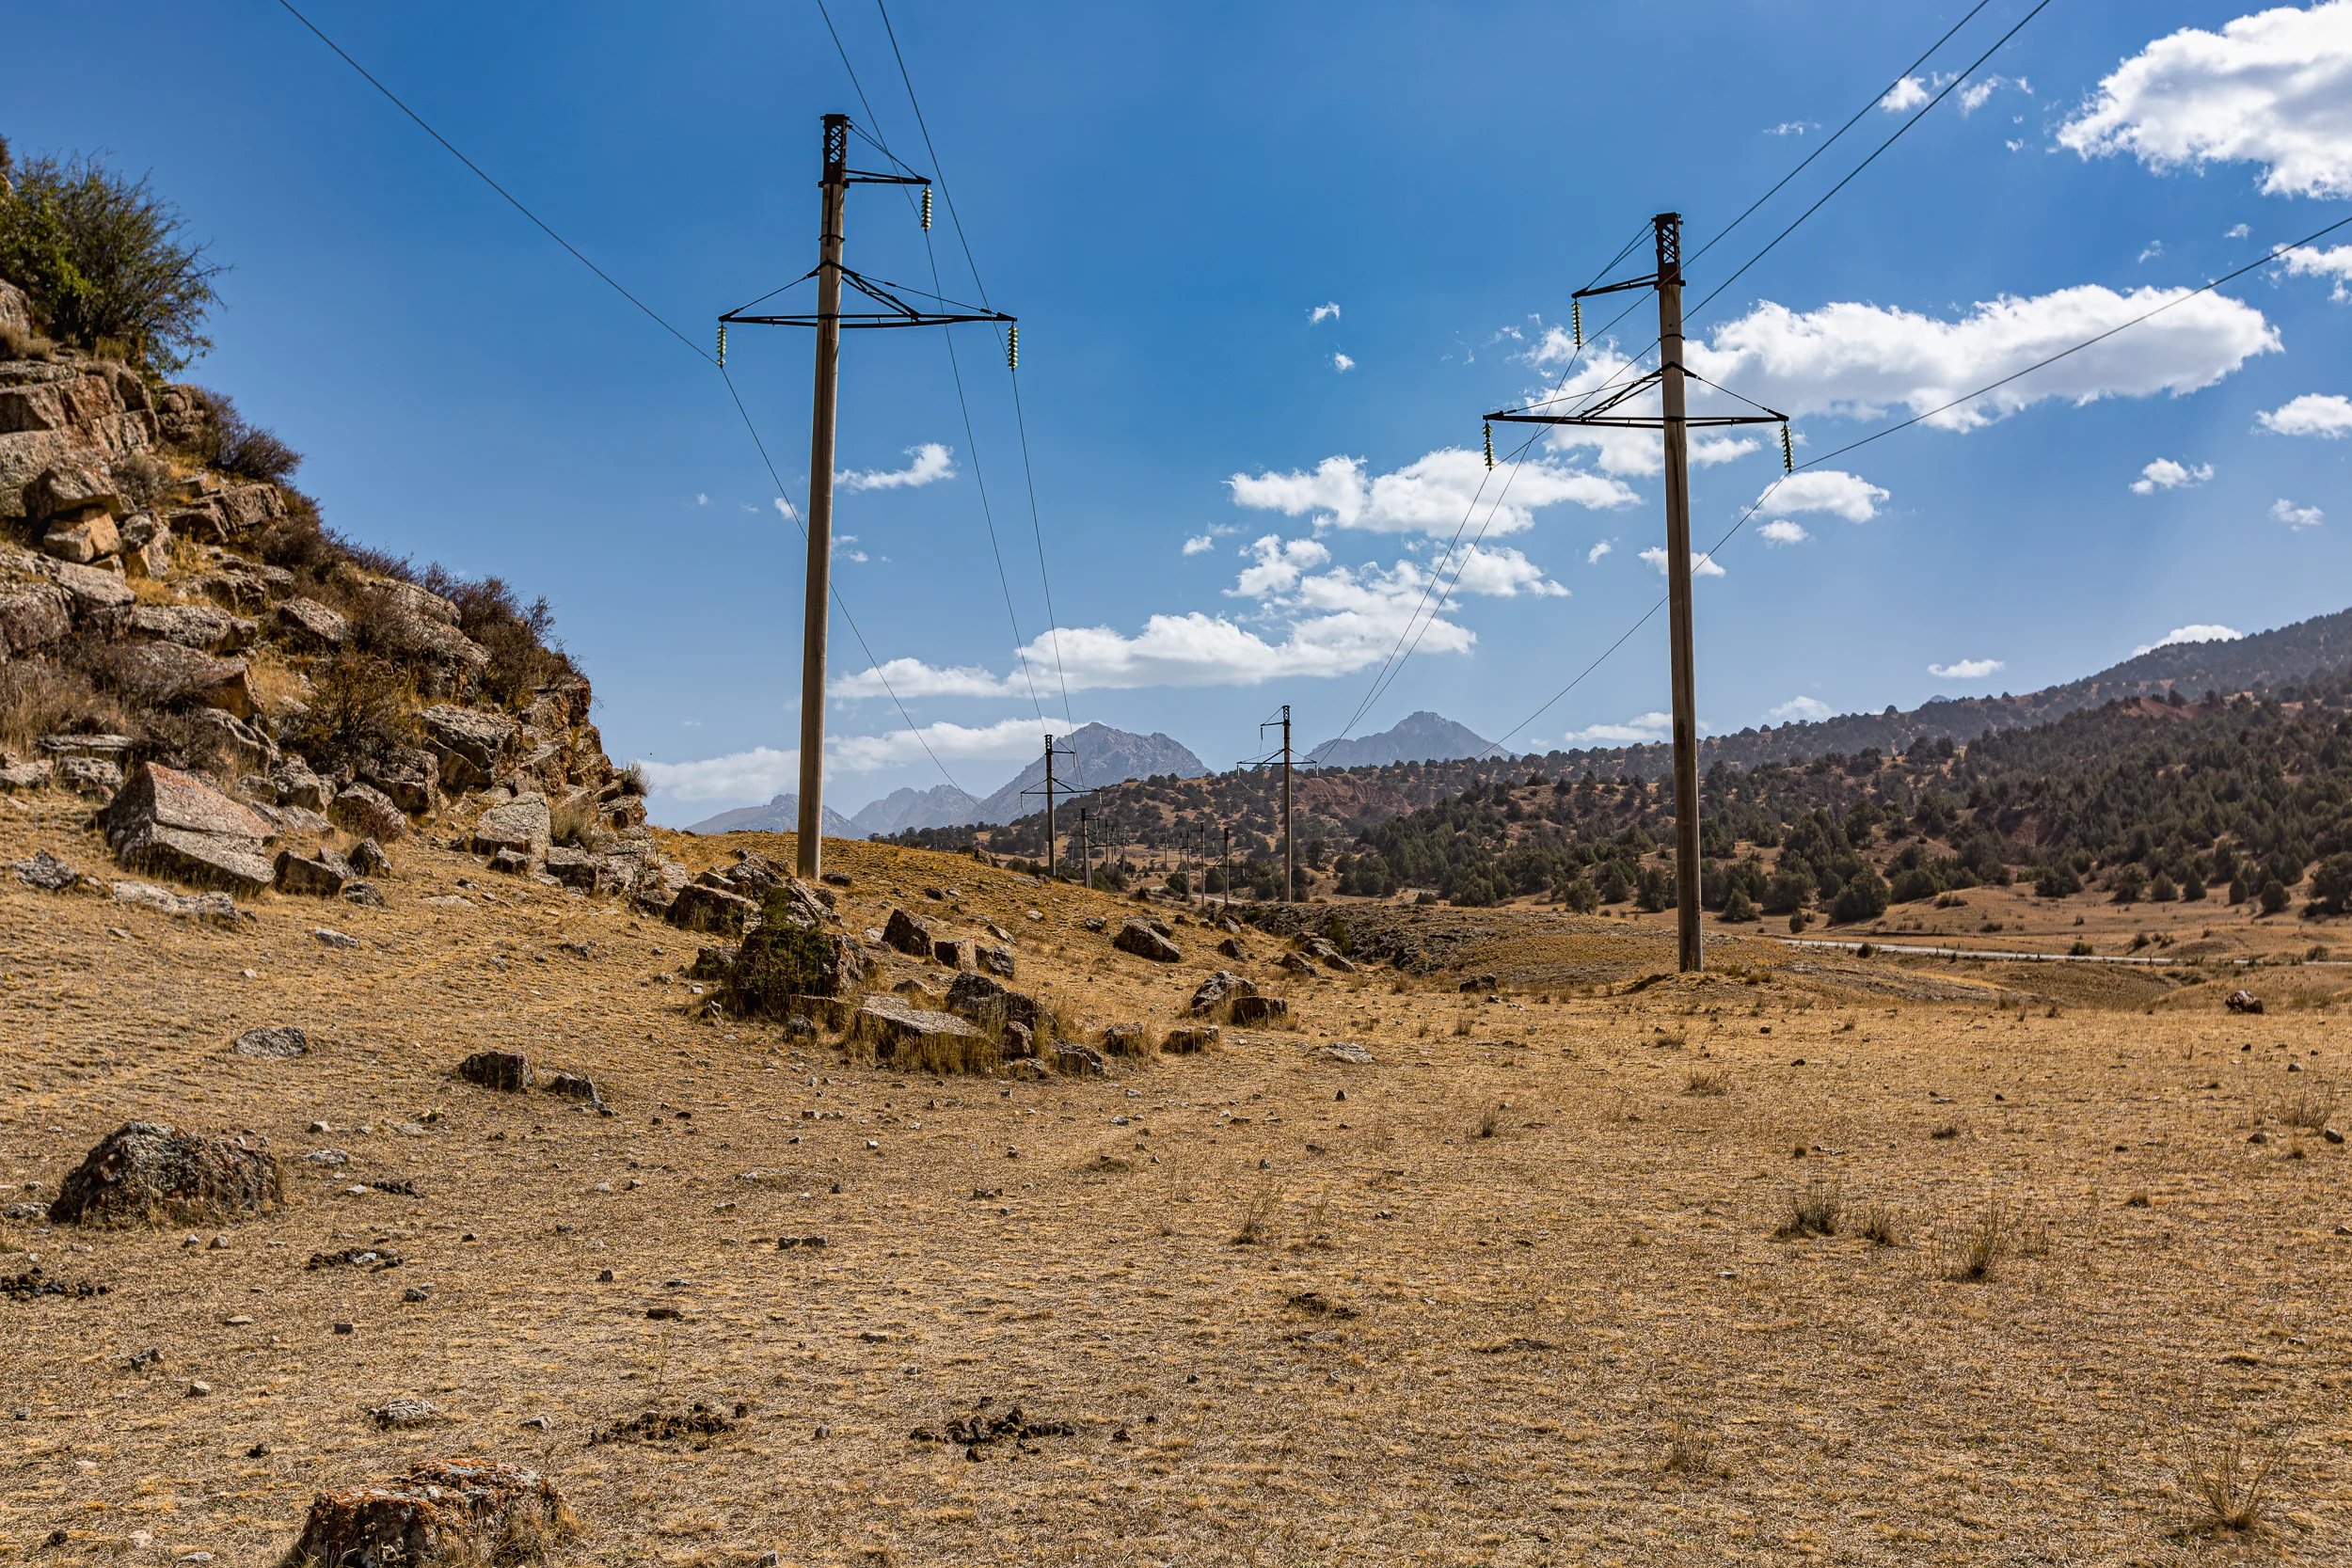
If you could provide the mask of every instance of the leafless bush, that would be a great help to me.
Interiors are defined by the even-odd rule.
[[[1785,1195],[1783,1218],[1773,1233],[1784,1240],[1810,1235],[1830,1236],[1837,1232],[1845,1212],[1841,1182],[1835,1179],[1813,1179],[1804,1188]]]
[[[1280,1197],[1279,1189],[1270,1179],[1258,1186],[1246,1204],[1232,1238],[1233,1245],[1263,1245],[1271,1240],[1274,1232],[1274,1222]]]
[[[2285,1438],[2262,1441],[2235,1433],[2223,1440],[2191,1438],[2191,1445],[2175,1457],[2172,1464],[2183,1490],[2201,1506],[2204,1515],[2201,1522],[2206,1529],[2250,1532],[2260,1528],[2264,1507],[2288,1448]]]
[[[1720,1437],[1719,1433],[1689,1418],[1677,1416],[1667,1423],[1664,1447],[1659,1467],[1669,1474],[1702,1476],[1716,1474],[1720,1470],[1714,1456]]]
[[[346,649],[326,661],[313,676],[310,705],[299,726],[295,739],[301,751],[314,759],[340,763],[379,760],[414,742],[415,722],[409,711],[412,692],[408,681],[390,661],[377,655]]]
[[[1475,1134],[1481,1138],[1491,1138],[1496,1136],[1501,1130],[1502,1119],[1502,1107],[1496,1103],[1488,1103],[1483,1108]]]
[[[82,669],[40,658],[0,663],[0,743],[14,751],[27,751],[41,736],[63,733],[126,733],[132,726],[132,716],[118,700],[100,690]]]
[[[1691,1070],[1686,1077],[1685,1093],[1704,1097],[1717,1097],[1728,1095],[1734,1079],[1728,1069],[1713,1068],[1703,1068]]]
[[[1883,1203],[1874,1202],[1863,1209],[1857,1233],[1876,1246],[1897,1246],[1903,1244],[1904,1235],[1899,1219],[1892,1209]]]
[[[1994,1200],[1972,1226],[1944,1240],[1939,1271],[1944,1279],[1965,1282],[1987,1279],[2015,1248],[2015,1238],[2009,1214],[2002,1204]]]

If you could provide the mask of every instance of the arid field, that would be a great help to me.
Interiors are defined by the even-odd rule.
[[[685,1565],[945,1563],[2131,1563],[2351,1560],[2352,1212],[2334,968],[2162,971],[1800,953],[1758,931],[1715,942],[1705,977],[1677,977],[1663,926],[1527,910],[1408,911],[1471,932],[1442,970],[1291,976],[1265,933],[1234,963],[1197,917],[1174,926],[1180,963],[1130,958],[1082,923],[1136,906],[942,855],[829,843],[852,934],[904,906],[953,934],[1011,933],[1017,980],[1072,1025],[1175,1025],[1208,971],[1233,967],[1294,1005],[1296,1029],[1232,1030],[1204,1054],[1115,1058],[1108,1079],[908,1075],[767,1023],[708,1019],[685,973],[702,941],[624,906],[512,878],[408,838],[375,909],[263,894],[234,930],[0,877],[0,1207],[45,1200],[101,1136],[132,1118],[264,1143],[293,1172],[287,1208],[229,1223],[111,1230],[0,1221],[0,1272],[106,1291],[0,1300],[0,1562],[272,1563],[315,1496],[437,1455],[516,1459],[553,1476],[580,1522],[556,1562]],[[116,875],[66,796],[0,809],[0,863],[45,849],[103,880]],[[613,1114],[456,1082],[451,1068],[484,1048],[595,1077]],[[753,847],[788,865],[789,839],[662,839],[696,870]],[[256,1060],[230,1049],[243,1031],[302,1028],[309,1055]],[[401,1396],[436,1407],[416,1425],[372,1417]],[[945,970],[894,956],[875,988]],[[2262,1017],[2223,1010],[2239,983],[2265,995]]]

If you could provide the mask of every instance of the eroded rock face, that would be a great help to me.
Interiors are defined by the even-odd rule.
[[[278,891],[292,895],[326,897],[339,895],[355,877],[352,866],[343,857],[330,848],[321,847],[314,857],[302,857],[290,850],[281,850],[275,863],[275,882]]]
[[[454,788],[485,788],[504,771],[505,758],[520,734],[520,726],[505,716],[442,704],[425,709],[418,716],[430,746],[439,762],[442,775]]]
[[[759,908],[751,898],[697,881],[680,889],[664,912],[668,923],[682,929],[725,935],[739,935]]]
[[[999,1022],[1016,1023],[1034,1030],[1040,1022],[1043,1012],[1034,998],[1009,989],[984,974],[962,973],[950,984],[946,998],[949,1011],[977,1022]]]
[[[534,1470],[509,1464],[480,1461],[432,1460],[416,1464],[401,1476],[372,1484],[319,1493],[310,1507],[301,1534],[285,1558],[285,1568],[419,1568],[441,1561],[511,1562],[533,1560],[574,1532],[573,1515],[553,1482]]]
[[[933,952],[933,940],[930,927],[928,923],[901,909],[893,909],[884,927],[882,939],[886,945],[918,958],[930,958]]]
[[[326,813],[335,823],[352,832],[382,841],[396,841],[407,832],[407,818],[391,797],[369,784],[355,782],[337,793]]]
[[[213,1219],[266,1209],[283,1199],[283,1175],[276,1157],[228,1139],[197,1137],[167,1125],[133,1121],[107,1135],[63,1181],[49,1214],[57,1223],[104,1226]]]
[[[185,773],[152,763],[141,765],[97,819],[122,866],[175,877],[183,880],[246,893],[257,892],[273,882],[277,869],[261,848],[270,828],[257,814]]]
[[[550,814],[545,796],[528,795],[489,807],[477,821],[471,840],[475,853],[491,854],[505,848],[535,863],[545,859],[552,833]]]

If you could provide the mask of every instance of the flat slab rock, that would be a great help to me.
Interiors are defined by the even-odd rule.
[[[1176,962],[1183,958],[1181,950],[1149,924],[1141,920],[1129,920],[1122,927],[1112,944],[1120,951],[1154,961]]]
[[[176,916],[223,925],[235,925],[244,917],[228,893],[216,892],[184,895],[152,883],[126,880],[112,883],[112,895],[116,901]]]
[[[252,1028],[236,1037],[231,1048],[237,1055],[264,1059],[290,1059],[307,1054],[310,1049],[306,1034],[297,1026]]]
[[[446,1560],[489,1562],[532,1558],[574,1532],[573,1514],[552,1481],[536,1471],[512,1464],[479,1461],[431,1460],[416,1464],[400,1476],[386,1481],[317,1494],[309,1509],[301,1534],[284,1560],[289,1568],[402,1568]]]
[[[254,812],[184,772],[151,763],[142,764],[96,819],[125,869],[158,871],[183,880],[246,893],[258,892],[273,882],[277,869],[261,847],[271,826]]]
[[[860,1006],[853,1021],[854,1031],[876,1043],[879,1054],[887,1054],[882,1048],[893,1048],[905,1041],[945,1037],[981,1038],[982,1031],[953,1014],[916,1007],[895,996],[880,995],[867,997]]]

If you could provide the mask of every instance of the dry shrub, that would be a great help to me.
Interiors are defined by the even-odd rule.
[[[1695,1096],[1717,1097],[1728,1095],[1734,1079],[1728,1069],[1713,1068],[1703,1068],[1691,1070],[1686,1077],[1685,1093]]]
[[[1474,1032],[1474,1014],[1467,1009],[1457,1012],[1452,1034],[1456,1037],[1470,1037]]]
[[[2332,1095],[2303,1088],[2291,1098],[2282,1097],[2273,1100],[2267,1114],[2286,1127],[2319,1132],[2332,1123],[2338,1101]]]
[[[1102,1031],[1098,1045],[1105,1055],[1142,1061],[1157,1058],[1165,1034],[1157,1023],[1147,1022],[1138,1024],[1109,1026]]]
[[[410,710],[414,701],[413,686],[391,661],[375,654],[345,649],[329,659],[314,673],[310,704],[295,733],[295,745],[316,764],[358,763],[381,760],[414,742],[416,725]]]
[[[1883,1203],[1874,1202],[1863,1209],[1857,1233],[1876,1246],[1898,1246],[1903,1244],[1904,1236],[1900,1221],[1893,1210]]]
[[[1945,1237],[1938,1269],[1942,1278],[1954,1281],[1977,1282],[1990,1277],[2016,1246],[2014,1228],[2005,1207],[1998,1200],[1990,1203],[1977,1222],[1956,1236]]]
[[[1843,1219],[1844,1204],[1841,1182],[1835,1179],[1815,1178],[1803,1188],[1786,1195],[1782,1218],[1773,1234],[1780,1239],[1792,1239],[1811,1235],[1829,1236],[1836,1234]]]
[[[0,663],[0,745],[22,752],[47,735],[65,733],[127,733],[132,726],[131,715],[119,701],[100,690],[82,669],[38,659]]]
[[[1687,1417],[1676,1416],[1667,1422],[1664,1447],[1659,1467],[1669,1474],[1691,1476],[1705,1476],[1720,1473],[1714,1454],[1721,1436],[1718,1433]]]
[[[1269,1179],[1261,1183],[1247,1202],[1232,1238],[1232,1245],[1265,1245],[1274,1235],[1274,1221],[1280,1198],[1279,1188]]]
[[[641,761],[633,761],[617,770],[616,776],[625,796],[644,797],[649,794],[650,785]]]
[[[2201,1525],[2207,1529],[2249,1533],[2259,1528],[2270,1487],[2287,1453],[2285,1438],[2263,1441],[2233,1434],[2226,1439],[2194,1445],[2174,1459],[2173,1465],[2183,1489],[2204,1509]]]

